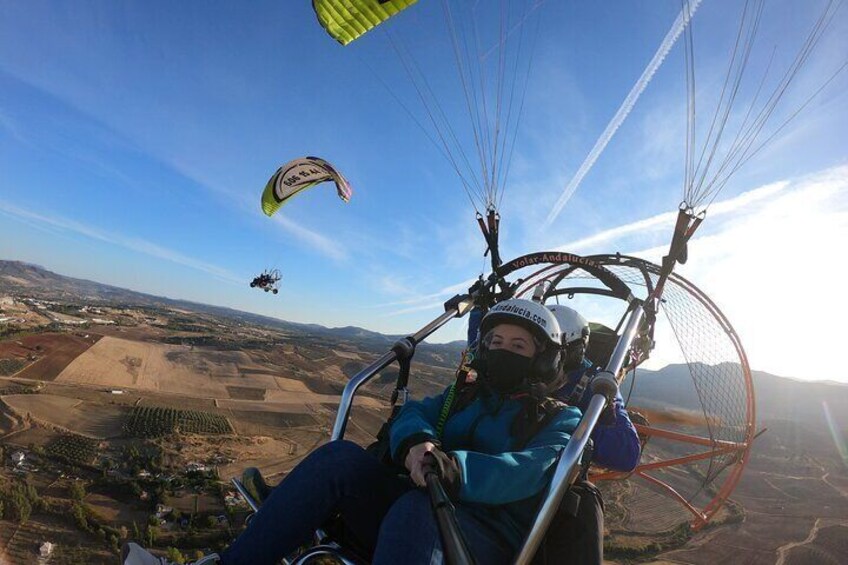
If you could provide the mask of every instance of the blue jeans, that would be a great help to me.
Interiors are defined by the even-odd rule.
[[[440,536],[427,493],[414,487],[407,477],[400,476],[355,444],[343,440],[328,443],[312,452],[275,488],[245,530],[221,556],[221,565],[276,565],[280,560],[311,540],[313,532],[324,525],[336,512],[340,514],[346,529],[365,552],[373,553],[373,565],[428,565],[443,562]],[[511,560],[513,551],[498,534],[480,523],[461,506],[457,506],[457,519],[472,553],[478,563],[493,564],[507,563]]]

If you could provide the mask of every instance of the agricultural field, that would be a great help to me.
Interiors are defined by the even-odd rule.
[[[285,437],[292,427],[318,427],[318,419],[308,411],[299,412],[253,411],[248,410],[242,411],[233,410],[231,421],[236,433],[247,436],[262,436]]]
[[[0,376],[11,376],[18,372],[30,363],[28,360],[19,358],[15,358],[11,359],[0,359]]]
[[[0,397],[0,436],[4,436],[21,427],[23,423],[21,418],[15,411],[11,410],[5,402]]]
[[[260,469],[264,476],[273,478],[272,483],[276,482],[280,476],[289,471],[304,457],[312,450],[328,440],[326,434],[307,428],[299,428],[290,431],[285,438],[257,437],[240,437],[228,443],[224,451],[239,455],[237,460],[219,466],[218,473],[222,479],[227,480],[232,477],[240,476],[243,470],[248,467],[256,467]]]
[[[219,498],[204,494],[199,495],[183,491],[177,492],[175,496],[166,496],[163,503],[188,516],[193,512],[196,504],[197,513],[223,513],[224,507]]]
[[[188,350],[188,348],[133,341],[112,337],[104,337],[97,344],[75,360],[59,375],[58,382],[92,385],[107,388],[128,388],[166,392],[206,397],[226,396],[226,389],[210,378],[211,374],[198,372],[190,367],[173,360],[173,354]]]
[[[0,342],[0,359],[26,361],[26,366],[18,371],[15,376],[21,378],[48,381],[57,378],[67,365],[97,342],[101,336],[90,334],[77,335],[73,334],[67,334],[45,333],[25,336],[19,339],[8,340]]]
[[[226,386],[227,390],[229,394],[230,398],[237,400],[261,401],[265,398],[266,389],[262,388],[234,386]]]
[[[232,433],[232,427],[226,418],[218,414],[188,410],[180,410],[169,408],[139,406],[133,408],[123,427],[124,434],[131,437],[152,438],[179,432],[186,433],[211,434],[225,434]]]
[[[74,434],[63,434],[49,443],[46,448],[48,455],[55,457],[75,465],[87,465],[91,464],[98,452],[98,442],[90,438]]]
[[[88,493],[84,499],[85,504],[100,518],[103,523],[112,525],[113,527],[124,526],[130,527],[134,521],[138,524],[144,524],[149,516],[149,512],[138,509],[112,497],[99,493]]]
[[[275,375],[269,375],[265,372],[265,376],[271,376],[273,383],[272,389],[275,388],[282,392],[303,393],[309,393],[310,389],[303,381],[291,378],[288,378]],[[247,373],[245,369],[241,371],[247,376],[250,375],[252,379],[255,378],[255,374]]]
[[[128,389],[174,395],[182,395],[196,399],[202,398],[249,402],[261,399],[270,403],[294,405],[338,402],[337,395],[312,392],[302,380],[282,376],[272,368],[259,365],[248,354],[235,351],[220,351],[183,346],[134,341],[108,336],[99,340],[96,344],[66,367],[55,381],[59,384],[76,384],[108,389]],[[338,366],[330,365],[322,368],[322,377],[334,382],[346,382],[346,378]],[[363,396],[362,403],[372,407],[379,407],[380,403],[374,399]]]
[[[784,551],[785,565],[801,565],[807,563],[832,563],[836,564],[844,562],[844,558],[848,553],[848,525],[841,524],[824,526],[817,524],[818,528],[812,532],[812,540],[806,544],[790,548]]]
[[[349,351],[345,351],[334,349],[333,348],[332,353],[338,357],[345,359],[359,361],[363,358],[357,353]]]
[[[4,445],[26,448],[32,446],[45,447],[62,435],[59,432],[39,426],[29,426],[13,432],[5,436],[2,441]]]
[[[29,415],[36,420],[63,428],[82,435],[102,439],[116,437],[121,434],[122,425],[128,410],[120,406],[92,403],[74,398],[49,394],[20,394],[3,396],[2,399],[20,416]]]
[[[114,563],[117,556],[109,553],[95,535],[81,532],[72,526],[70,521],[57,516],[41,513],[36,513],[22,526],[8,521],[0,521],[0,565],[33,565],[41,563],[38,557],[38,548],[45,541],[49,540],[56,545],[56,549],[48,564],[53,565],[69,565],[75,563],[98,564]],[[82,554],[74,549],[80,546],[87,547]]]

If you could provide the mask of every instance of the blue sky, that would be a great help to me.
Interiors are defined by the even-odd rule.
[[[229,306],[291,320],[332,326],[355,325],[390,333],[408,333],[439,314],[439,304],[485,267],[484,248],[470,205],[452,169],[393,97],[399,98],[423,121],[422,109],[389,41],[395,37],[412,52],[466,143],[471,145],[440,1],[423,0],[376,31],[342,49],[316,23],[310,1],[284,2],[5,2],[0,5],[0,257],[30,261],[62,273],[167,296]],[[679,1],[582,3],[547,0],[524,23],[538,38],[502,212],[503,257],[562,247],[578,253],[623,251],[656,258],[672,227],[662,214],[675,210],[681,198],[685,111],[682,41],[671,50],[559,216],[545,230],[539,227],[658,49],[681,10]],[[680,272],[708,292],[736,326],[755,368],[801,378],[845,379],[808,360],[802,349],[789,360],[785,351],[787,304],[803,303],[805,326],[831,329],[840,336],[837,296],[822,292],[804,298],[797,285],[814,272],[831,281],[843,280],[829,253],[847,237],[848,72],[843,72],[726,185],[693,247],[692,259]],[[703,0],[694,17],[698,108],[709,108],[718,94],[739,17],[739,1]],[[774,49],[773,69],[785,69],[824,3],[801,0],[769,1],[741,100],[748,101]],[[330,185],[315,187],[268,220],[259,209],[259,196],[269,176],[285,161],[310,153],[330,160],[355,188],[352,202],[343,205]],[[778,126],[848,58],[848,12],[843,6],[771,121]],[[249,289],[248,281],[265,267],[280,267],[284,280],[276,297]],[[499,19],[476,3],[481,35]],[[463,323],[456,323],[437,339],[460,339]]]

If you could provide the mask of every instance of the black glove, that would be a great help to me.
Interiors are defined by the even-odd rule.
[[[601,413],[599,418],[598,423],[605,426],[611,426],[615,425],[617,420],[616,407],[616,401],[614,400],[609,403]]]
[[[439,478],[446,493],[455,502],[458,498],[462,480],[460,470],[456,460],[439,449],[436,449],[425,454],[424,459],[424,472],[425,478],[428,473],[435,473]]]

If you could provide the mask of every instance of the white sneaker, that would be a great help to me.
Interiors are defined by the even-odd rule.
[[[122,561],[122,565],[177,565],[169,561],[165,558],[155,556],[137,544],[132,542],[123,545],[121,555]],[[186,565],[211,565],[220,562],[218,554],[214,553],[201,558]]]

